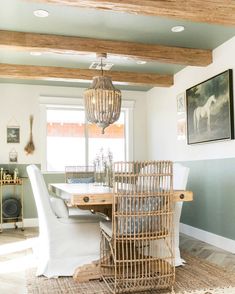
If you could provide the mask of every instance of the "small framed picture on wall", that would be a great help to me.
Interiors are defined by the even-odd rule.
[[[17,163],[18,161],[18,154],[14,149],[10,151],[9,154],[9,162],[12,163]]]
[[[179,94],[178,94],[176,98],[177,102],[177,114],[180,114],[185,113],[186,109],[185,102],[185,94],[184,92]]]
[[[7,143],[20,143],[20,127],[18,126],[7,126]]]
[[[185,140],[186,138],[186,118],[184,117],[177,120],[177,140]]]

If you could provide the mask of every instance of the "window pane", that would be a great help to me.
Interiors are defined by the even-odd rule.
[[[89,151],[88,155],[89,161],[89,165],[92,165],[95,159],[101,148],[103,149],[104,153],[106,153],[110,150],[113,154],[113,161],[125,161],[125,113],[122,111],[119,120],[105,129],[105,134],[100,133],[102,129],[93,124],[88,124],[88,134],[89,142],[88,140]]]
[[[57,109],[48,109],[47,112],[47,171],[64,171],[65,165],[85,165],[85,123],[84,125],[85,118],[85,114],[83,110]]]

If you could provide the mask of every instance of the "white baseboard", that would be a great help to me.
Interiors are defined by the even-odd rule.
[[[25,219],[24,220],[24,227],[38,227],[38,219],[36,218],[30,218],[32,219],[27,218]],[[3,229],[8,229],[16,227],[14,225],[14,223],[4,223],[3,225]],[[21,222],[17,222],[17,225],[20,229],[21,227]]]
[[[205,242],[212,245],[230,252],[235,253],[235,240],[230,239],[211,233],[194,227],[181,223],[180,224],[180,232],[197,239]]]

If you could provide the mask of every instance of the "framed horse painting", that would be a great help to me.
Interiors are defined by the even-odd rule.
[[[193,144],[223,140],[227,140],[234,139],[233,114],[233,98],[232,75],[232,70],[228,70],[186,90],[187,116],[187,138],[188,144]]]

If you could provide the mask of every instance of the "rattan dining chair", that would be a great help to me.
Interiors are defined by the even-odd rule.
[[[95,180],[95,171],[94,166],[65,166],[65,179],[66,183],[73,184],[94,184]],[[89,213],[97,215],[101,217],[105,220],[110,220],[109,216],[107,216],[111,213],[108,212],[106,208],[96,206],[94,210],[94,207],[89,210],[81,209],[77,207],[69,207],[69,214],[73,216],[84,214],[89,214]]]
[[[166,161],[154,161],[150,162],[123,162],[114,164],[114,194],[113,217],[112,222],[101,222],[101,252],[100,265],[102,278],[109,289],[110,293],[117,293],[134,292],[173,287],[175,277],[174,262],[173,229],[173,171],[172,162]],[[152,241],[160,239],[166,240],[163,245],[162,243],[153,250]],[[157,252],[161,255],[164,246],[168,247],[169,254],[163,258],[159,258]]]
[[[68,183],[93,183],[95,179],[94,178],[94,167],[92,166],[65,166],[65,182]]]

